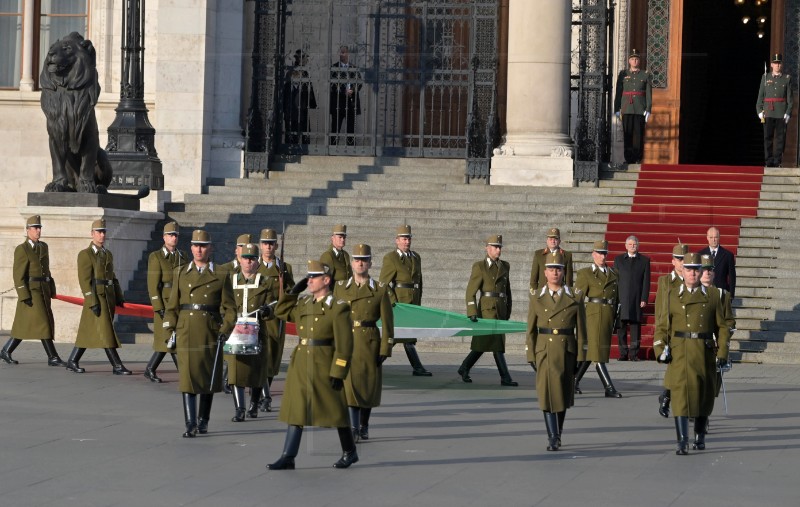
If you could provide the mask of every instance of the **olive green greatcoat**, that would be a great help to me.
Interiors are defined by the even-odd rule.
[[[268,334],[267,323],[274,318],[265,318],[260,312],[247,316],[258,318],[259,330],[259,342],[262,350],[257,355],[240,355],[226,354],[224,358],[228,364],[228,384],[243,387],[261,387],[267,382],[267,350]],[[257,272],[253,279],[248,283],[243,274],[239,272],[228,276],[231,280],[235,302],[235,310],[237,319],[245,314],[249,314],[268,302],[271,281]],[[244,295],[247,289],[247,308],[244,307]],[[245,289],[245,285],[254,285]]]
[[[51,305],[51,300],[56,294],[55,282],[53,281],[49,267],[49,250],[47,244],[40,241],[34,246],[31,241],[27,240],[15,248],[12,274],[18,298],[13,325],[12,324],[11,337],[23,340],[52,340],[54,336],[54,320]],[[27,298],[31,300],[32,307],[23,303]],[[32,281],[31,278],[44,279]]]
[[[421,258],[416,252],[410,250],[408,254],[402,256],[397,249],[383,256],[382,266],[379,277],[380,282],[388,286],[389,296],[392,304],[401,303],[417,305],[421,305],[423,285],[421,265]],[[395,338],[393,343],[417,343],[417,338]],[[397,283],[406,284],[414,284],[415,288],[406,288],[396,287]]]
[[[683,279],[673,269],[670,273],[660,276],[657,281],[657,288],[654,306],[654,315],[656,324],[660,317],[666,310],[669,300],[669,295],[672,290],[676,290],[683,285]],[[658,357],[662,354],[667,343],[654,337],[653,347],[655,356]],[[664,386],[669,390],[668,380],[670,376],[666,373],[669,369],[669,365],[667,365],[664,380]]]
[[[295,323],[300,341],[290,357],[279,420],[291,425],[303,426],[346,427],[350,425],[344,390],[336,391],[330,385],[330,378],[345,379],[348,375],[353,349],[353,333],[349,316],[350,308],[346,301],[337,299],[331,294],[315,302],[311,295],[298,299],[298,295],[286,293],[282,296],[277,305],[275,317]],[[309,340],[330,340],[325,344],[313,344]]]
[[[174,270],[186,265],[189,260],[188,253],[176,249],[171,255],[165,246],[149,254],[148,260],[147,281],[148,292],[154,313],[154,333],[153,350],[161,353],[174,352],[166,347],[166,342],[170,335],[163,326],[164,319],[158,314],[158,310],[165,310],[166,302],[171,291]]]
[[[623,115],[630,114],[641,115],[652,110],[652,78],[650,72],[643,70],[633,71],[626,69],[619,73],[615,89],[614,112],[619,112]],[[625,95],[625,93],[635,93],[631,95]]]
[[[773,76],[770,71],[762,75],[756,107],[756,113],[764,113],[766,117],[777,118],[783,119],[785,114],[792,114],[793,102],[793,87],[791,81],[791,77],[788,73],[783,73],[779,76]],[[782,101],[767,101],[764,99],[782,99]]]
[[[342,249],[337,252],[334,249],[332,245],[322,253],[319,260],[330,268],[330,273],[332,282],[335,282],[349,279],[353,274],[351,264],[351,257],[349,253]]]
[[[546,259],[545,258],[550,251],[548,248],[540,249],[535,252],[532,264],[530,278],[530,289],[535,291],[546,284],[546,279],[544,275]],[[573,282],[573,272],[572,253],[560,248],[557,251],[563,255],[564,261],[564,272],[563,283],[568,286],[572,286]]]
[[[184,393],[201,394],[210,394],[222,390],[222,354],[220,354],[215,382],[211,386],[211,378],[217,345],[218,334],[222,333],[227,336],[232,330],[235,320],[235,302],[230,278],[227,273],[211,263],[200,273],[193,261],[186,266],[176,269],[173,274],[173,287],[167,302],[164,326],[169,334],[175,330],[177,337],[175,352],[178,360],[179,381],[178,390]],[[218,313],[201,310],[181,310],[181,305],[200,304],[219,309]]]
[[[107,249],[98,249],[91,243],[88,248],[80,251],[77,258],[78,278],[84,301],[75,346],[81,348],[119,348],[120,344],[113,325],[116,306],[124,301],[122,291],[114,272],[112,253]],[[101,312],[99,316],[95,315],[90,308],[95,305],[99,305]]]
[[[537,392],[540,409],[545,412],[561,412],[574,405],[574,374],[577,361],[585,361],[586,331],[586,323],[582,292],[564,286],[558,302],[554,301],[546,287],[534,292],[531,297],[528,316],[528,330],[526,338],[526,352],[528,361],[536,365],[536,380]],[[539,327],[553,331],[567,329],[572,330],[572,336],[562,332],[549,334],[539,332]]]
[[[382,384],[382,369],[378,363],[379,355],[390,357],[394,332],[393,314],[391,302],[387,290],[387,286],[371,278],[359,287],[351,277],[348,281],[338,281],[334,288],[334,298],[347,301],[351,309],[350,316],[353,323],[353,351],[350,370],[345,382],[345,392],[348,406],[367,408],[377,407],[381,404]],[[380,319],[382,326],[382,332],[373,324]],[[372,324],[364,326],[361,322],[368,322]]]
[[[701,287],[691,294],[684,284],[677,289],[669,291],[668,301],[656,324],[654,339],[670,345],[673,359],[668,368],[665,377],[665,385],[670,387],[672,409],[675,416],[709,416],[713,410],[717,380],[716,375],[715,357],[727,361],[729,340],[731,333],[722,297],[718,289]],[[678,332],[707,333],[710,335],[718,330],[720,334],[717,338],[718,347],[716,351],[713,339],[680,338],[674,335]]]
[[[586,299],[585,305],[587,340],[587,346],[586,361],[605,363],[609,362],[616,308],[619,300],[618,291],[618,276],[615,270],[607,266],[604,273],[594,264],[578,271],[575,288],[583,292]],[[607,300],[606,303],[592,302],[587,299],[597,298]]]
[[[285,341],[285,323],[277,319],[270,319],[264,326],[267,332],[265,373],[268,378],[276,377],[280,370]],[[267,281],[267,291],[266,304],[271,304],[279,299],[280,294],[292,288],[295,284],[293,277],[292,265],[284,262],[285,270],[283,278],[283,290],[280,289],[280,267],[281,263],[279,259],[267,266],[262,258],[258,271]]]
[[[492,261],[490,267],[488,256],[481,261],[474,262],[466,291],[466,305],[468,317],[476,316],[484,319],[509,320],[512,308],[512,298],[510,284],[510,264],[500,258],[497,262]],[[471,350],[479,352],[505,352],[505,334],[499,334],[480,336],[472,336]],[[480,295],[484,292],[500,293],[500,296]]]

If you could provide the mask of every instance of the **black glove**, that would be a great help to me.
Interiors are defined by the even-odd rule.
[[[303,278],[298,282],[297,282],[293,288],[288,291],[288,294],[292,295],[296,295],[301,293],[307,288],[308,284],[308,278]]]
[[[156,312],[163,321],[165,314],[165,310],[163,309],[161,309],[157,311]]]
[[[28,298],[24,300],[22,300],[22,303],[29,307],[33,307],[32,298]]]
[[[379,355],[377,359],[377,365],[380,366],[384,363],[387,358],[387,356],[383,355]]]
[[[267,319],[271,317],[274,313],[273,307],[269,305],[265,304],[264,304],[258,310],[262,319]]]
[[[478,320],[477,316],[473,315],[474,316],[470,316],[469,319],[473,322],[477,322]]]
[[[228,338],[228,336],[224,333],[220,332],[218,335],[218,341],[225,342],[227,342]]]
[[[530,364],[534,372],[537,372],[537,368],[536,367],[535,362],[531,362],[528,364]]]
[[[125,302],[124,299],[120,299],[122,300],[117,301],[116,306],[119,307],[124,307]]]
[[[331,388],[335,390],[336,391],[340,391],[342,390],[344,386],[343,379],[336,378],[330,377],[330,382]]]
[[[94,315],[98,317],[101,315],[101,308],[99,304],[98,305],[94,305],[90,308]]]

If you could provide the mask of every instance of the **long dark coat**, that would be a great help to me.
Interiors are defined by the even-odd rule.
[[[167,348],[166,343],[170,335],[163,326],[164,321],[157,312],[165,309],[167,300],[172,289],[173,275],[174,270],[187,264],[189,257],[187,253],[176,249],[172,254],[164,247],[149,254],[148,260],[147,283],[149,297],[154,313],[154,333],[153,350],[157,352],[174,352]]]
[[[643,309],[640,305],[641,302],[647,303],[650,289],[650,258],[639,253],[633,258],[626,253],[618,256],[614,259],[614,267],[618,274],[620,314],[620,321],[643,322]]]
[[[56,294],[56,288],[49,267],[49,250],[46,243],[39,241],[35,247],[27,240],[15,248],[12,274],[18,298],[13,325],[12,324],[11,337],[24,340],[52,340],[54,336],[54,320],[51,305],[51,300]],[[32,306],[28,306],[21,301],[31,299]]]
[[[97,249],[92,242],[89,247],[79,252],[77,259],[78,278],[84,301],[75,346],[81,348],[119,348],[120,344],[113,325],[116,305],[123,301],[123,295],[118,281],[114,273],[113,256],[108,249]],[[101,312],[99,316],[95,315],[90,308],[95,305],[99,305]]]
[[[731,251],[719,246],[714,257],[714,276],[713,285],[730,293],[731,298],[735,297],[736,277],[735,257]],[[698,252],[699,255],[711,255],[710,247],[706,247]]]
[[[509,263],[501,259],[489,266],[487,257],[473,264],[469,282],[466,291],[466,299],[467,317],[475,316],[484,319],[509,320],[512,308],[512,298],[510,284],[510,267]],[[495,335],[473,336],[471,343],[471,350],[479,352],[505,352],[505,334],[496,334]],[[491,292],[500,294],[502,296],[481,296],[482,292]]]
[[[578,271],[575,288],[581,291],[587,299],[585,301],[587,344],[586,360],[603,363],[607,363],[609,359],[618,295],[618,277],[614,269],[607,267],[605,274],[594,264]],[[588,301],[595,298],[606,300],[604,303]]]
[[[586,341],[586,319],[582,293],[564,286],[558,302],[554,302],[546,286],[532,293],[528,316],[528,330],[526,338],[526,353],[528,362],[536,364],[536,385],[540,409],[545,412],[561,412],[574,405],[574,376],[576,361],[584,361],[586,357],[585,349]],[[557,334],[540,332],[540,328],[552,330],[572,329],[572,336],[561,332]]]
[[[274,377],[279,374],[285,342],[285,322],[278,319],[270,319],[264,326],[267,332],[266,348],[265,371],[268,378]],[[267,280],[267,289],[266,304],[271,304],[279,299],[281,293],[287,291],[295,285],[292,266],[288,263],[284,263],[283,290],[280,289],[280,260],[276,259],[268,268],[262,259],[258,272]]]
[[[421,258],[417,252],[410,250],[408,254],[401,257],[400,252],[396,249],[384,255],[379,278],[380,282],[388,286],[389,296],[393,304],[400,303],[420,305],[423,291],[423,281],[421,265]],[[394,343],[417,343],[417,338],[395,338]],[[397,287],[397,283],[406,284],[414,284],[414,288],[405,288]]]
[[[392,306],[387,291],[387,286],[371,278],[359,287],[352,279],[337,282],[334,288],[334,298],[347,301],[351,308],[350,316],[353,323],[353,352],[350,370],[345,382],[345,392],[348,406],[367,408],[380,406],[382,390],[382,367],[377,363],[380,355],[390,357],[391,353],[394,333],[394,326]],[[381,320],[382,333],[374,324],[377,320]],[[370,324],[361,325],[365,322]]]

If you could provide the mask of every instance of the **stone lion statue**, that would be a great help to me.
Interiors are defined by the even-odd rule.
[[[96,67],[96,55],[92,42],[73,32],[52,44],[46,56],[40,77],[41,107],[46,117],[50,151],[53,168],[53,180],[45,186],[45,192],[73,192],[104,193],[111,182],[113,172],[104,149],[100,148],[97,122],[94,109],[100,93],[100,88]]]

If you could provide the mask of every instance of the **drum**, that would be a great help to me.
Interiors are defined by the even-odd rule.
[[[257,318],[250,318],[240,317],[237,321],[233,330],[229,338],[223,347],[223,352],[227,354],[238,355],[256,355],[260,353],[261,349],[261,345],[259,339],[259,326]]]

